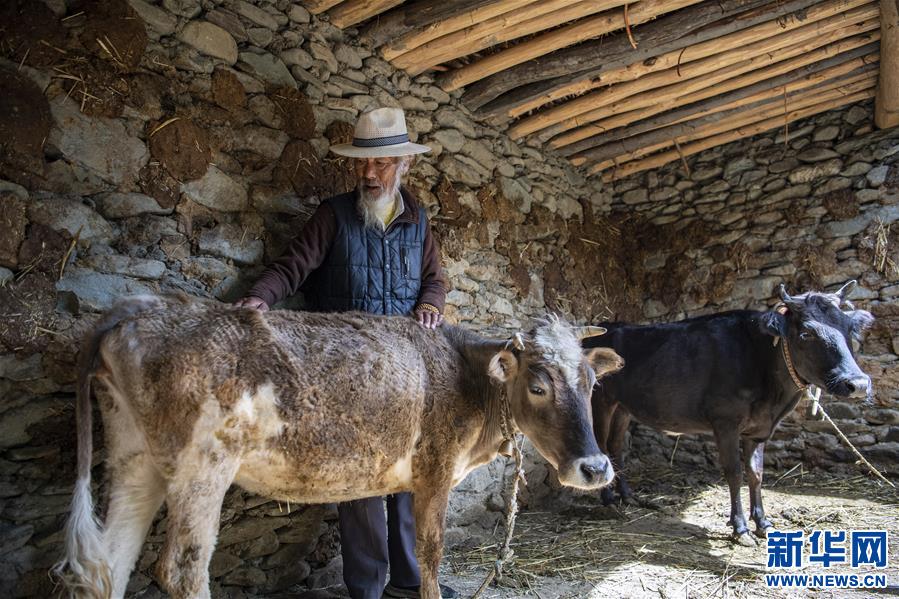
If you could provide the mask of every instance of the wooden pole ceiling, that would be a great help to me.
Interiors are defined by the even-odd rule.
[[[882,129],[899,126],[899,0],[881,0],[881,71],[876,94],[875,111],[875,124]]]
[[[324,16],[338,27],[357,27],[363,40],[384,59],[413,75],[429,72],[446,92],[456,92],[475,115],[507,128],[509,136],[556,150],[587,172],[612,180],[669,163],[719,144],[786,125],[793,120],[875,97],[875,122],[880,128],[899,126],[899,0],[301,0],[312,13]]]

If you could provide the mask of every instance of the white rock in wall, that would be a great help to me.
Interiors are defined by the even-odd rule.
[[[272,15],[261,9],[243,0],[237,0],[230,3],[229,7],[237,13],[254,23],[262,27],[272,30],[278,29],[278,23]]]
[[[247,193],[243,185],[239,184],[226,174],[214,166],[210,166],[203,178],[183,184],[180,190],[192,200],[209,208],[226,212],[234,212],[246,210],[247,205]]]
[[[885,180],[890,168],[890,165],[880,165],[867,172],[866,179],[871,187],[878,187],[884,184]]]
[[[57,282],[56,287],[57,291],[67,291],[74,294],[78,301],[79,309],[98,312],[108,309],[113,303],[123,296],[139,294],[154,294],[157,290],[145,283],[123,276],[99,273],[88,269],[70,267],[66,270],[62,279]]]
[[[296,65],[304,69],[308,69],[312,67],[314,63],[313,57],[306,51],[300,48],[291,48],[281,53],[280,58],[288,67]]]
[[[136,216],[143,214],[151,214],[164,215],[171,214],[172,208],[162,208],[154,198],[140,193],[124,193],[112,192],[98,195],[94,199],[98,210],[105,218],[114,219]]]
[[[466,139],[461,132],[455,129],[442,129],[433,133],[431,137],[439,143],[447,152],[456,153],[460,151],[465,143]]]
[[[266,127],[250,125],[236,131],[233,138],[233,150],[247,150],[273,160],[279,158],[285,146],[289,140],[289,136],[282,131]]]
[[[225,61],[231,66],[238,60],[238,52],[237,45],[232,35],[220,27],[206,21],[191,21],[181,31],[178,35],[179,39],[202,53]]]
[[[461,149],[461,153],[469,157],[475,161],[488,171],[493,171],[497,164],[497,159],[495,155],[489,147],[479,140],[467,140]]]
[[[292,4],[288,12],[288,18],[292,21],[300,23],[309,23],[311,19],[310,13],[302,6],[298,4]]]
[[[128,133],[121,121],[99,117],[88,117],[81,112],[77,103],[58,96],[49,103],[54,120],[47,142],[58,149],[67,161],[82,168],[107,182],[119,187],[127,187],[132,183],[141,167],[145,164],[148,158],[148,151],[143,142]]]
[[[177,15],[191,19],[199,15],[202,9],[200,0],[163,0],[162,4],[169,11]]]
[[[142,279],[156,280],[161,278],[167,270],[166,264],[158,260],[144,259],[114,254],[102,254],[98,255],[91,255],[84,259],[83,264],[99,272],[124,275]]]
[[[155,32],[162,36],[170,35],[175,32],[178,21],[172,14],[142,0],[129,0],[129,3],[141,19]]]
[[[351,46],[341,43],[336,46],[334,50],[334,57],[340,62],[354,69],[360,69],[363,65],[363,58],[357,50]]]
[[[49,196],[34,200],[28,207],[28,218],[33,223],[39,223],[59,231],[65,230],[73,237],[77,234],[82,242],[109,243],[117,237],[117,230],[96,212],[82,202],[80,197],[59,197]]]
[[[297,89],[297,83],[284,63],[278,58],[268,53],[244,52],[239,53],[239,60],[238,67],[243,69],[256,75],[260,78],[276,86],[281,85]]]
[[[334,54],[328,46],[324,44],[316,42],[310,42],[309,47],[310,52],[315,59],[323,61],[327,66],[328,70],[334,73],[339,72],[340,67],[337,59]]]
[[[198,245],[201,252],[230,259],[241,264],[254,264],[262,261],[264,250],[264,245],[261,239],[253,239],[253,235],[238,225],[223,223],[211,229],[204,230],[200,236]]]

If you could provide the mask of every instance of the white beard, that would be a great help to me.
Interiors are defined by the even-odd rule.
[[[356,203],[357,212],[363,220],[365,227],[380,231],[385,231],[385,225],[381,219],[381,215],[389,211],[389,206],[395,201],[400,188],[400,177],[397,176],[392,187],[388,189],[384,189],[381,193],[373,194],[365,191],[364,186],[360,183],[358,187],[359,193]]]

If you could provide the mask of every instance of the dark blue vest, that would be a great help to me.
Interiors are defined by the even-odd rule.
[[[424,209],[419,208],[418,223],[395,220],[385,232],[366,228],[355,207],[356,194],[351,192],[324,201],[333,208],[337,228],[331,247],[323,263],[310,277],[306,295],[312,309],[320,311],[342,311],[357,310],[384,315],[405,315],[411,313],[417,302],[420,290],[423,248],[427,225]]]

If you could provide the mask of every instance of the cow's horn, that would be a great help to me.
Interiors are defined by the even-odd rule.
[[[607,331],[607,329],[602,327],[588,325],[586,326],[578,327],[577,332],[578,338],[582,340],[590,337],[604,335]]]
[[[781,299],[783,303],[787,308],[791,308],[795,310],[801,309],[803,302],[794,298],[789,295],[786,291],[785,285],[783,283],[779,285],[779,292]]]
[[[513,346],[516,350],[523,351],[525,350],[525,346],[522,334],[520,332],[513,335],[512,342]]]
[[[838,290],[835,292],[842,302],[853,290],[854,290],[857,284],[857,280],[851,280],[846,283]]]

